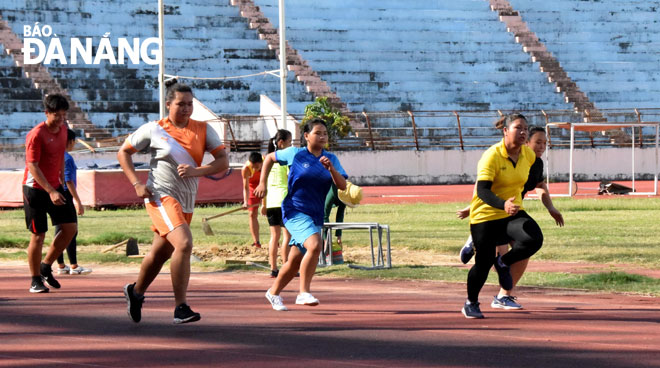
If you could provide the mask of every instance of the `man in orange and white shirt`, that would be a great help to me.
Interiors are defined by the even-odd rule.
[[[171,258],[171,275],[175,300],[174,323],[184,323],[197,321],[201,318],[199,313],[193,312],[187,304],[186,296],[190,273],[190,260],[193,242],[189,225],[192,218],[198,185],[198,177],[213,174],[227,170],[229,166],[225,147],[215,131],[205,123],[190,119],[193,109],[193,95],[191,87],[181,84],[175,84],[168,89],[166,104],[169,111],[167,118],[145,124],[128,137],[118,153],[118,160],[125,174],[134,187],[137,195],[144,199],[146,208],[153,224],[154,237],[151,250],[143,260],[137,282],[123,287],[128,305],[128,314],[135,323],[141,321],[141,309],[145,292],[158,274],[164,263]],[[135,153],[146,149],[151,152],[150,170],[147,182],[143,183],[138,179],[131,156]],[[214,160],[206,165],[201,165],[206,150],[213,155]]]

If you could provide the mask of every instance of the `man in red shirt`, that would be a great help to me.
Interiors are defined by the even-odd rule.
[[[39,124],[29,132],[26,138],[26,165],[23,182],[24,209],[27,227],[31,234],[28,250],[28,261],[32,278],[30,293],[43,293],[49,291],[44,282],[54,288],[60,288],[60,284],[53,276],[51,266],[70,242],[77,231],[77,222],[76,211],[71,194],[63,189],[64,177],[64,156],[67,140],[67,131],[66,116],[69,105],[65,97],[58,94],[50,94],[44,100],[45,114],[47,119]],[[60,225],[62,230],[56,234],[42,263],[42,249],[47,228],[47,215],[49,215],[53,225]]]

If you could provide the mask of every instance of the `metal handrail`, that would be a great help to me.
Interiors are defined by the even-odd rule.
[[[369,134],[372,150],[375,150],[374,140],[373,136],[372,127],[369,115],[365,112],[363,111],[362,113],[364,117],[365,116]]]
[[[407,111],[411,118],[413,129],[415,144],[416,150],[420,151],[419,150],[419,144],[417,130],[415,122],[415,118],[413,113],[411,112],[413,111]]]

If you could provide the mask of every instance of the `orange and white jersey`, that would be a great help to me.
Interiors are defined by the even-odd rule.
[[[183,178],[178,175],[177,168],[179,164],[185,164],[195,167],[201,165],[205,150],[214,154],[225,147],[214,129],[210,127],[205,123],[190,119],[186,127],[178,128],[172,124],[167,117],[159,121],[150,122],[143,125],[127,138],[127,142],[135,152],[147,149],[151,152],[150,171],[147,186],[156,199],[166,196],[170,196],[178,201],[185,213],[192,213],[198,186],[198,178]],[[144,200],[148,203],[149,199]]]

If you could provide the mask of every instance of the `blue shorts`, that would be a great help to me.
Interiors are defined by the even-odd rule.
[[[315,225],[313,219],[308,215],[299,212],[292,218],[287,219],[284,225],[291,235],[291,240],[289,244],[298,248],[304,256],[306,249],[303,245],[306,240],[311,236],[317,233],[320,235],[322,230],[322,226]]]

